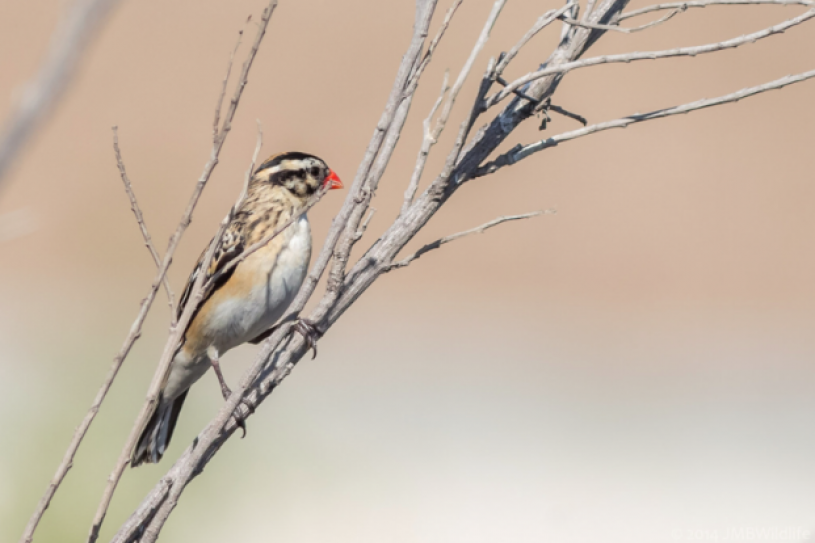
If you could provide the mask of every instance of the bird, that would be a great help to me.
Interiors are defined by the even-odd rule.
[[[207,269],[203,271],[204,250],[190,276],[177,308],[180,316],[189,300],[193,284],[200,273],[206,273],[206,279],[215,278],[215,282],[197,306],[175,353],[155,407],[131,454],[131,467],[159,461],[168,447],[180,412],[190,387],[213,366],[225,400],[231,393],[220,371],[219,358],[227,351],[244,343],[258,343],[270,335],[276,321],[283,316],[305,280],[311,254],[311,232],[304,208],[318,191],[343,188],[340,178],[321,158],[303,152],[287,152],[269,157],[253,173],[248,184],[245,198],[232,215]],[[291,221],[289,225],[262,247],[231,268],[227,268],[245,249],[262,240]],[[298,328],[313,348],[316,330],[308,321],[300,321]]]

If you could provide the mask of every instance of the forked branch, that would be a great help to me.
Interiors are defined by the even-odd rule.
[[[516,163],[542,150],[556,146],[560,143],[603,131],[616,128],[625,128],[632,124],[690,112],[741,100],[745,98],[769,91],[774,90],[815,77],[815,69],[804,73],[788,76],[757,86],[745,88],[735,92],[712,99],[704,99],[673,107],[642,114],[635,114],[618,119],[595,124],[579,129],[561,134],[526,145],[519,145],[478,169],[475,176],[479,177],[493,173],[499,169]]]
[[[549,66],[521,77],[510,83],[501,91],[485,99],[484,107],[489,108],[501,101],[515,91],[533,81],[555,74],[561,75],[574,70],[603,64],[618,63],[625,63],[642,60],[653,60],[667,58],[687,56],[695,56],[739,47],[782,32],[815,17],[815,9],[811,9],[803,14],[759,31],[729,40],[698,46],[677,48],[663,51],[637,52],[613,55],[606,55],[564,63],[554,66]],[[606,30],[594,23],[587,23],[580,26],[593,29]]]
[[[128,197],[136,220],[143,237],[146,247],[151,255],[156,266],[161,268],[161,259],[154,245],[151,237],[147,228],[140,208],[124,165],[118,142],[118,127],[113,127],[113,145],[118,167],[125,191]],[[167,295],[171,318],[171,324],[175,324],[176,310],[174,296],[167,276],[165,275],[162,281],[165,291]]]

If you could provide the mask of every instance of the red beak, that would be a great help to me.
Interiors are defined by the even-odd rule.
[[[323,183],[323,187],[327,186],[329,190],[338,189],[344,188],[340,179],[334,171],[331,169],[329,175],[325,179]]]

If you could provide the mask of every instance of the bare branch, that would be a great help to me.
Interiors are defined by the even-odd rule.
[[[471,229],[441,238],[431,243],[425,245],[414,253],[407,257],[386,267],[383,271],[388,272],[396,269],[405,267],[415,260],[419,258],[424,254],[440,247],[445,244],[469,235],[474,234],[482,233],[488,229],[505,222],[530,218],[544,214],[554,214],[555,210],[546,210],[517,215],[507,216],[503,216]]]
[[[566,5],[567,9],[564,13],[565,16],[571,19],[576,19],[579,14],[580,6],[578,0],[566,0]],[[574,28],[561,19],[563,23],[560,35],[560,42],[563,43],[566,41],[569,34]]]
[[[405,194],[401,214],[409,206],[418,187],[430,149],[438,139],[438,133],[434,137],[435,132],[441,133],[445,124],[441,120],[437,122],[436,130],[431,133],[431,121],[442,102],[446,93],[449,89],[448,83],[449,71],[445,70],[441,93],[424,122],[424,137],[411,180]],[[433,51],[449,25],[453,15],[463,1],[459,0],[448,10],[438,33],[428,48],[417,75],[424,69],[431,59]],[[414,88],[411,92],[415,91],[415,86],[419,80],[415,78]]]
[[[115,489],[130,458],[130,453],[140,434],[140,430],[147,422],[159,395],[160,387],[169,369],[173,354],[194,312],[195,302],[202,291],[204,274],[199,274],[194,286],[189,300],[175,326],[171,327],[169,337],[148,391],[147,397],[107,483],[89,534],[88,543],[95,543]],[[271,0],[262,14],[253,46],[248,54],[224,119],[213,144],[210,159],[205,166],[204,171],[195,188],[187,208],[170,242],[156,282],[147,299],[147,308],[154,298],[158,283],[162,280],[170,264],[174,252],[182,235],[191,221],[192,213],[196,206],[201,194],[218,162],[219,155],[229,131],[243,91],[248,80],[248,75],[273,13],[277,5],[277,0]],[[204,267],[210,261],[225,228],[224,223],[213,240],[205,258]],[[140,329],[143,318],[138,323]]]
[[[36,76],[25,85],[23,95],[5,123],[0,138],[0,183],[2,181],[16,157],[40,123],[48,114],[61,97],[73,78],[78,64],[87,46],[108,15],[120,0],[76,0],[59,24],[51,39],[51,44]],[[29,541],[44,510],[36,518],[32,517],[21,541]]]
[[[364,234],[369,224],[377,210],[372,207],[369,209],[369,213],[365,220],[362,223],[359,229],[355,235],[355,240],[358,241]]]
[[[145,223],[131,184],[126,172],[118,143],[118,127],[113,127],[113,145],[119,171],[126,192],[131,204],[131,208],[135,216],[147,248],[151,255],[157,268],[161,266],[161,259],[154,245]],[[176,316],[175,299],[167,275],[161,280],[167,294],[171,317],[171,322],[174,324]]]
[[[443,171],[435,183],[441,185],[447,183],[459,159],[462,149],[477,118],[484,110],[481,104],[485,96],[492,84],[495,76],[496,63],[495,59],[490,59],[484,75],[474,104],[465,120],[461,124],[455,142],[447,158]],[[475,59],[485,45],[499,14],[505,3],[505,0],[496,0],[492,10],[472,51],[461,72],[440,118],[442,130],[448,117],[458,91],[455,86],[460,87],[468,75]]]
[[[456,0],[452,6],[448,10],[436,35],[430,43],[420,63],[408,83],[406,92],[410,93],[414,92],[420,78],[424,70],[432,59],[432,56],[440,41],[448,28],[453,16],[464,0]]]
[[[621,14],[618,20],[621,21],[630,18],[653,12],[671,9],[672,10],[694,8],[701,8],[714,5],[794,5],[813,6],[815,3],[811,0],[692,0],[685,2],[673,2],[653,5]]]
[[[438,121],[436,138],[441,134],[457,97],[472,68],[476,58],[488,41],[491,31],[507,0],[496,0],[479,37],[452,88]]]
[[[222,87],[216,103],[213,125],[213,142],[218,139],[220,130],[219,126],[220,122],[220,116],[224,98],[226,93],[228,81],[230,77],[235,55],[237,52],[241,44],[244,31],[243,29],[239,31],[237,42],[229,57],[228,64],[225,76],[222,82]],[[247,22],[251,19],[251,15]]]
[[[580,60],[547,67],[519,78],[508,85],[502,90],[486,99],[484,107],[489,108],[502,100],[515,90],[520,88],[530,82],[549,75],[558,74],[564,74],[575,69],[604,64],[616,63],[686,56],[694,56],[738,47],[782,32],[815,17],[815,8],[796,17],[754,33],[716,43],[660,51],[638,52],[614,55],[607,55]]]
[[[263,132],[262,125],[259,119],[256,119],[257,129],[258,131],[256,145],[249,168],[247,170],[241,192],[232,209],[232,213],[235,213],[246,198],[248,194],[249,185],[254,172],[255,166],[257,163],[260,151],[263,145]]]
[[[345,273],[347,263],[356,240],[356,232],[388,164],[397,144],[406,120],[425,63],[418,60],[436,4],[438,0],[428,0],[424,2],[416,1],[416,19],[413,39],[404,57],[379,126],[383,126],[382,120],[388,118],[387,127],[383,131],[383,139],[378,139],[376,153],[370,153],[373,148],[369,145],[370,161],[368,163],[368,154],[358,170],[357,176],[346,200],[349,214],[345,220],[342,235],[337,237],[339,245],[333,251],[333,265],[328,277],[328,289],[332,296],[336,297]],[[354,205],[348,203],[353,197]],[[419,69],[412,69],[418,63]],[[363,170],[365,175],[359,176]]]
[[[536,35],[542,30],[557,19],[563,14],[571,9],[571,4],[568,3],[557,10],[550,10],[540,17],[538,19],[532,27],[507,54],[502,57],[499,61],[495,71],[497,75],[501,75],[506,68],[524,46]]]
[[[661,18],[646,24],[636,27],[628,28],[615,25],[611,25],[595,24],[584,22],[574,20],[565,16],[560,17],[561,20],[568,24],[585,28],[603,30],[614,31],[628,34],[651,28],[669,20],[678,14],[686,10],[686,6],[680,6],[667,15]]]
[[[431,125],[432,119],[442,102],[446,93],[449,89],[448,82],[450,71],[446,70],[444,76],[441,91],[428,116],[423,123],[424,134],[421,148],[417,157],[416,164],[408,187],[405,192],[403,204],[400,213],[404,213],[410,205],[417,190],[431,148],[437,141],[437,136],[434,131],[431,131]]]
[[[564,142],[602,131],[615,128],[625,128],[630,125],[640,122],[672,116],[740,100],[761,93],[777,89],[815,77],[815,70],[788,76],[757,86],[742,89],[733,93],[710,99],[704,99],[674,107],[655,111],[643,114],[635,114],[627,117],[588,126],[584,128],[568,132],[527,145],[519,145],[481,168],[476,173],[476,177],[490,174],[505,166],[514,164],[533,154]]]
[[[589,16],[592,14],[594,7],[596,3],[596,0],[588,0],[586,6],[586,8],[584,14],[582,18],[582,22],[586,22],[589,20]]]

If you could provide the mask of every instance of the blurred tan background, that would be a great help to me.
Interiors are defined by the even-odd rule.
[[[462,189],[415,242],[420,244],[503,215],[553,207],[557,214],[511,224],[454,243],[379,281],[321,341],[318,360],[304,361],[250,422],[248,438],[231,441],[189,489],[163,534],[166,541],[319,542],[650,542],[723,539],[730,529],[777,530],[759,541],[797,541],[815,528],[815,255],[815,207],[812,168],[815,83],[808,82],[731,105],[600,134],[565,144]],[[0,541],[16,541],[110,365],[155,274],[114,167],[110,127],[119,125],[122,153],[153,237],[163,251],[209,154],[213,110],[230,49],[248,14],[258,17],[265,1],[124,1],[96,40],[67,96],[19,159],[0,195],[0,429]],[[413,2],[282,1],[259,54],[229,139],[170,273],[176,292],[238,192],[255,143],[255,118],[265,126],[264,153],[300,149],[324,157],[346,182],[352,180],[410,36]],[[568,75],[553,101],[596,122],[717,95],[815,67],[815,28],[809,23],[767,40],[711,56],[591,68]],[[165,337],[168,311],[161,297],[42,525],[36,541],[80,541],[85,537],[101,490],[143,398]],[[466,1],[424,80],[400,147],[379,192],[367,245],[395,217],[420,141],[422,124],[448,66],[455,76],[492,5],[486,0]],[[660,49],[723,40],[775,24],[802,10],[794,7],[721,7],[687,13],[638,35],[606,35],[588,54]],[[54,0],[0,2],[0,98],[6,112],[38,65],[65,2]],[[104,541],[222,404],[215,379],[207,375],[191,395],[164,463],[126,473],[103,530]],[[480,73],[489,57],[510,48],[540,14],[559,3],[509,2],[475,71]],[[533,42],[506,73],[513,78],[535,67],[550,52],[560,28],[555,26]],[[509,146],[576,128],[576,122],[558,116],[543,134],[531,123],[508,139]],[[318,244],[345,193],[333,193],[310,214]],[[236,382],[258,348],[246,345],[225,359],[227,378]],[[441,141],[426,173],[434,176],[453,133]],[[470,84],[459,103],[468,106],[475,88]],[[433,28],[449,5],[442,1]]]

